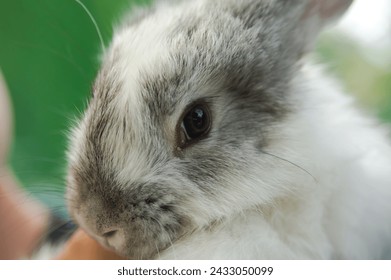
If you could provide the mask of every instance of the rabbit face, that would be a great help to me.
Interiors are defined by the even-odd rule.
[[[99,241],[127,257],[141,259],[157,257],[163,250],[199,229],[208,229],[216,223],[245,210],[269,203],[289,189],[290,171],[279,168],[276,159],[267,152],[278,148],[275,140],[281,133],[281,125],[294,111],[288,94],[301,56],[307,46],[307,41],[301,43],[292,33],[298,34],[300,20],[292,16],[294,12],[302,16],[307,10],[300,4],[287,4],[283,1],[185,1],[173,6],[163,6],[143,19],[124,25],[116,34],[104,57],[102,66],[94,85],[93,96],[83,117],[72,133],[69,150],[68,199],[70,213],[83,228]],[[292,6],[297,9],[289,14]]]

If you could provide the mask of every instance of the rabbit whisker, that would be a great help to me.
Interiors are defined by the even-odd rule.
[[[309,171],[297,164],[287,159],[281,157],[274,154],[272,154],[263,150],[261,150],[262,153],[276,158],[283,161],[288,163],[298,168],[307,174],[312,177],[312,178],[315,182],[319,182],[318,181]]]

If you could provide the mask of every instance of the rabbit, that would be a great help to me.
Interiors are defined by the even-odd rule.
[[[174,1],[158,1],[149,8],[141,9],[126,17],[116,30],[110,45],[105,51],[86,110],[71,130],[68,149],[67,206],[70,214],[77,224],[104,246],[129,259],[384,259],[391,244],[391,150],[388,129],[372,117],[356,108],[353,98],[345,94],[341,86],[313,61],[311,54],[318,35],[325,26],[339,18],[349,7],[352,0],[191,0]]]

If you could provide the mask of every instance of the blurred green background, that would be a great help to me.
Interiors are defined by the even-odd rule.
[[[11,163],[24,186],[53,208],[62,207],[63,203],[62,198],[66,165],[64,153],[66,149],[66,132],[73,117],[83,110],[85,102],[90,94],[90,88],[99,65],[100,42],[93,23],[81,6],[73,0],[0,0],[0,66],[7,81],[13,101],[16,122],[15,137],[11,159]],[[391,121],[391,69],[379,66],[364,58],[357,43],[339,34],[329,34],[321,39],[318,48],[318,60],[327,62],[329,70],[344,81],[347,90],[358,95],[361,104],[374,112],[386,121]],[[114,25],[133,4],[147,4],[149,0],[82,0],[93,15],[102,33],[105,44],[109,43]]]

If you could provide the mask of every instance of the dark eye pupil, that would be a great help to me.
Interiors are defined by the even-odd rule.
[[[192,119],[194,126],[198,129],[202,129],[203,126],[205,122],[205,115],[204,111],[200,108],[196,108],[192,113]]]
[[[209,128],[209,122],[210,122],[207,110],[200,105],[197,105],[188,112],[183,121],[184,128],[186,132],[188,138],[191,138],[187,140],[190,140],[195,139],[202,136],[206,133]]]

